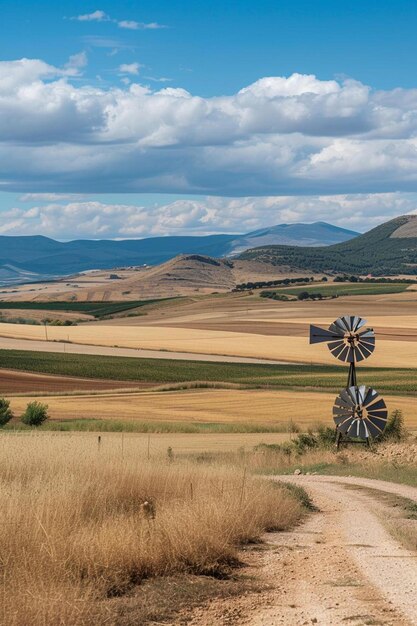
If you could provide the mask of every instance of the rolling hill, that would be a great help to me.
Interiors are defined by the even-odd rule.
[[[402,274],[417,275],[417,215],[406,215],[394,219],[379,226],[364,234],[342,243],[326,247],[302,247],[275,245],[265,245],[248,250],[240,255],[240,259],[258,261],[277,266],[284,264],[300,270],[307,269],[320,272],[327,271],[342,273],[383,275]]]
[[[0,236],[0,284],[14,284],[28,281],[28,273],[32,273],[29,280],[33,281],[67,275],[92,269],[107,269],[118,267],[161,264],[181,254],[197,254],[214,257],[234,256],[248,248],[268,244],[285,244],[309,246],[328,245],[347,240],[357,235],[357,233],[321,222],[313,224],[284,224],[252,232],[244,235],[224,234],[197,237],[179,236],[155,237],[137,240],[77,240],[66,242],[61,242],[42,236]]]
[[[31,292],[30,299],[35,301],[40,300],[101,301],[118,301],[198,295],[216,292],[226,292],[236,287],[237,284],[251,280],[266,281],[291,276],[301,275],[293,272],[286,266],[277,267],[266,263],[236,259],[224,259],[194,254],[184,254],[159,265],[132,272],[120,272],[120,280],[106,280],[101,284],[82,283],[77,280],[77,287],[66,290],[61,289],[65,281],[57,281],[55,290],[52,282],[47,291],[43,290]],[[311,275],[310,271],[305,271],[302,275]],[[15,295],[11,292],[10,298],[14,299]],[[21,297],[27,298],[27,293]]]

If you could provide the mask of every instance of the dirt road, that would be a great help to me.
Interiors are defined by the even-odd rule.
[[[368,487],[417,501],[417,488],[364,479],[314,476],[290,476],[276,479],[297,483],[306,488],[320,510],[310,516],[306,523],[291,532],[270,534],[266,538],[269,548],[264,553],[253,575],[263,579],[268,590],[264,593],[212,604],[191,620],[192,626],[204,626],[211,624],[253,626],[299,626],[313,624],[324,626],[364,626],[368,624],[395,626],[417,624],[417,553],[406,550],[392,536],[386,527],[387,518],[395,517],[396,510],[361,488]]]

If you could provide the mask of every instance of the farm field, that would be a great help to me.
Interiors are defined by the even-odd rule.
[[[156,350],[162,350],[268,359],[303,363],[307,362],[312,363],[333,364],[333,358],[329,352],[319,345],[309,347],[305,336],[277,335],[263,335],[249,333],[172,326],[166,324],[160,326],[154,325],[132,326],[111,324],[98,326],[91,324],[68,327],[57,327],[53,326],[48,328],[48,337],[50,341],[67,341],[79,344],[123,347]],[[407,341],[395,339],[395,325],[387,318],[381,316],[371,321],[376,329],[378,323],[389,328],[394,336],[394,340],[379,338],[377,349],[370,362],[378,367],[414,367],[417,362],[417,341]],[[44,327],[37,326],[9,324],[0,324],[0,336],[17,339],[42,340],[46,337]],[[321,322],[323,318],[316,315],[312,321]]]
[[[161,359],[144,359],[120,357],[70,354],[14,350],[0,350],[0,368],[11,368],[10,377],[15,369],[17,379],[23,382],[22,372],[36,372],[40,374],[55,374],[55,380],[70,378],[75,382],[84,380],[90,389],[99,389],[101,379],[117,381],[124,387],[148,384],[153,386],[162,385],[166,390],[192,386],[210,386],[232,385],[251,388],[261,388],[326,390],[336,392],[346,383],[346,371],[343,365],[322,366],[312,365],[307,366],[294,364],[279,365],[247,364]],[[374,368],[362,366],[358,372],[364,384],[372,384],[382,391],[400,394],[414,395],[417,391],[415,385],[416,369]],[[23,391],[31,391],[30,387],[26,387]],[[48,386],[45,391],[51,390]]]
[[[71,327],[48,327],[48,338],[53,341],[66,341],[87,345],[117,346],[135,348],[270,359],[286,361],[333,364],[333,357],[321,345],[307,346],[308,323],[324,324],[349,311],[357,312],[367,319],[375,329],[378,337],[377,348],[368,363],[377,367],[414,367],[417,362],[417,291],[408,290],[401,293],[343,297],[323,302],[279,302],[261,298],[257,295],[235,294],[190,298],[154,307],[144,316],[89,323]],[[38,340],[45,338],[45,329],[39,326],[0,324],[0,335],[9,338]]]
[[[111,352],[114,346],[138,347],[163,350],[164,359],[133,358],[9,349],[0,351],[0,368],[56,376],[57,388],[51,380],[19,379],[0,388],[7,397],[21,393],[39,397],[49,404],[52,421],[61,421],[63,429],[157,431],[190,434],[267,434],[281,435],[278,431],[288,430],[290,422],[296,422],[303,430],[320,422],[331,423],[331,409],[335,395],[346,383],[346,366],[336,363],[325,346],[308,344],[308,323],[327,325],[339,315],[351,311],[364,314],[377,332],[377,345],[374,355],[358,370],[359,382],[374,387],[386,397],[390,410],[402,408],[407,427],[413,430],[417,427],[415,403],[417,350],[417,292],[410,291],[394,294],[355,296],[322,302],[276,302],[245,294],[220,295],[173,301],[151,308],[145,316],[90,323],[68,328],[48,327],[51,349],[67,347],[69,352],[74,344],[53,342],[71,341],[88,351],[91,345],[104,346]],[[282,365],[245,364],[179,360],[169,358],[170,350],[181,350],[185,353],[220,354],[266,358],[288,361]],[[0,334],[9,338],[44,339],[44,327],[0,324]],[[29,398],[12,397],[12,405],[17,414]],[[147,385],[164,389],[145,393],[133,389]],[[108,387],[105,381],[115,381],[114,390]],[[118,382],[124,391],[117,391]]]
[[[258,428],[267,432],[276,430],[289,431],[295,423],[303,432],[321,422],[333,425],[331,415],[335,393],[255,390],[198,389],[194,390],[165,392],[111,393],[89,395],[47,396],[36,396],[37,400],[48,404],[50,416],[53,420],[120,420],[137,423],[139,429],[158,429],[159,422],[164,429],[169,424],[174,433],[176,428],[180,431],[198,429],[203,433],[222,428],[245,432]],[[383,395],[390,410],[399,409],[403,411],[408,429],[417,429],[417,403],[414,397]],[[17,415],[22,413],[28,401],[36,397],[11,397],[11,407]]]
[[[58,301],[0,301],[0,313],[4,310],[35,311],[42,310],[49,313],[62,312],[79,313],[87,315],[95,318],[99,318],[116,314],[154,304],[163,301],[167,299],[150,299],[146,300],[115,302],[96,302],[92,301],[84,302],[70,301],[66,302]]]
[[[410,288],[410,285],[403,283],[349,283],[345,284],[335,283],[322,283],[318,284],[314,283],[303,287],[279,288],[264,289],[266,292],[270,290],[279,294],[285,294],[297,296],[302,292],[315,293],[320,293],[325,296],[354,296],[379,295],[400,293]]]
[[[46,374],[24,371],[20,371],[0,368],[0,394],[22,393],[33,392],[41,393],[50,392],[57,393],[78,391],[105,390],[133,388],[145,388],[153,385],[153,383],[125,381],[108,379],[104,378],[98,379],[83,378],[72,376],[61,376],[54,374]]]

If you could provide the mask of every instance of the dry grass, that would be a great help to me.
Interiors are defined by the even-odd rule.
[[[167,458],[149,461],[127,449],[121,452],[116,446],[99,449],[91,437],[52,435],[4,435],[0,438],[0,551],[2,567],[1,608],[1,623],[11,626],[34,626],[118,624],[117,603],[107,598],[124,594],[146,578],[182,573],[223,576],[237,560],[236,545],[257,539],[268,528],[285,529],[301,517],[301,505],[287,491],[246,475],[240,470],[171,462]],[[150,502],[152,506],[144,508],[143,502]]]

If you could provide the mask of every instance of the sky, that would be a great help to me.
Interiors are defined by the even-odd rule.
[[[0,30],[0,235],[40,234],[63,240],[79,238],[138,238],[157,235],[198,235],[226,232],[245,232],[280,223],[324,221],[363,232],[390,218],[417,210],[417,81],[413,67],[417,52],[417,3],[413,0],[248,0],[203,2],[199,0],[103,1],[2,0]]]

